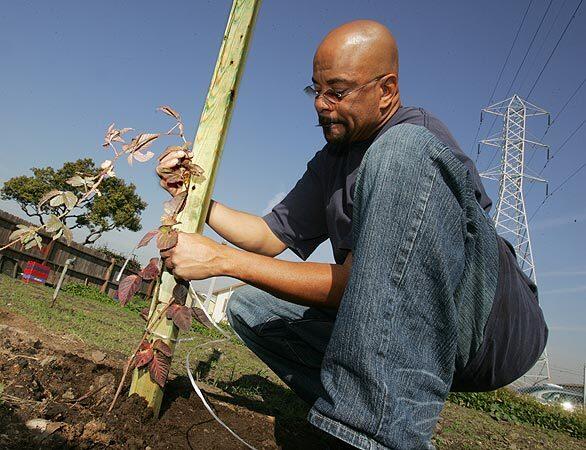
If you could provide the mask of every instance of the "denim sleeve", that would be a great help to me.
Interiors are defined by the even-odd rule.
[[[459,325],[460,285],[467,262],[465,246],[467,207],[480,211],[467,180],[467,170],[438,139],[423,127],[405,124],[393,127],[369,149],[363,160],[356,183],[353,223],[354,248],[352,268],[322,365],[321,377],[324,393],[314,404],[309,416],[311,424],[360,448],[431,448],[430,438],[450,387],[455,367]]]
[[[318,176],[319,171],[316,167],[318,163],[319,153],[308,163],[306,172],[282,201],[273,208],[271,212],[263,217],[272,232],[296,254],[305,261],[321,243],[328,238],[322,185]]]

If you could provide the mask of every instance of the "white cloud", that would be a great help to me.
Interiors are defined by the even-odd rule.
[[[269,213],[275,205],[276,205],[286,196],[286,192],[282,191],[276,193],[267,203],[266,207],[263,210],[262,214],[263,216]]]

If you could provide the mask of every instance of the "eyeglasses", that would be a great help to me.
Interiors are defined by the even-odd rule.
[[[381,75],[369,81],[368,82],[353,89],[349,89],[340,91],[337,91],[332,88],[327,89],[327,90],[320,94],[311,84],[303,89],[304,93],[315,101],[321,96],[330,104],[335,104],[339,102],[352,93],[356,92],[368,85],[383,78],[387,74]]]

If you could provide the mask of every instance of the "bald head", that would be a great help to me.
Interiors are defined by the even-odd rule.
[[[348,143],[366,140],[375,134],[397,110],[401,106],[398,85],[398,53],[396,41],[391,33],[384,25],[372,20],[357,20],[343,25],[329,32],[320,44],[315,54],[313,62],[313,89],[309,91],[315,96],[315,106],[326,140],[331,143]]]
[[[314,59],[314,64],[322,65],[326,64],[333,69],[341,68],[345,71],[372,77],[384,74],[391,73],[398,75],[398,51],[396,41],[388,28],[378,22],[371,20],[357,20],[345,24],[329,32],[318,47]]]

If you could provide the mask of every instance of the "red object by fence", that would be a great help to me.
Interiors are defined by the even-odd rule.
[[[34,261],[28,261],[28,262],[23,272],[22,278],[25,283],[32,282],[43,284],[46,282],[50,272],[50,267],[46,265],[38,263]]]

